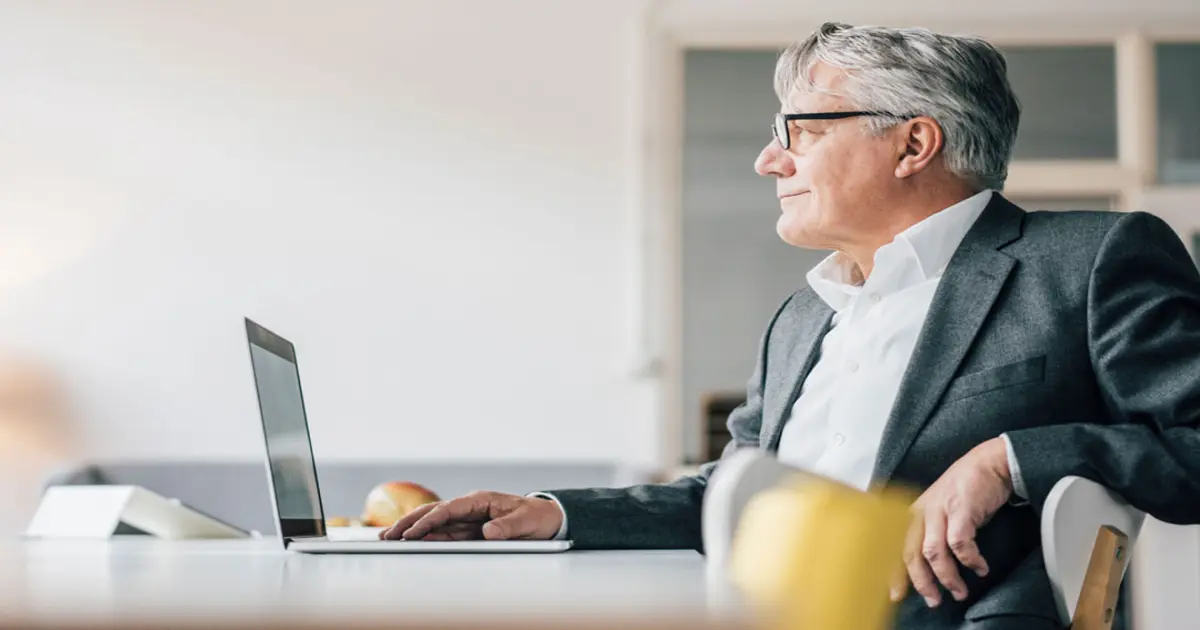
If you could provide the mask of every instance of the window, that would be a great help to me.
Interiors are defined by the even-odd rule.
[[[1158,112],[1158,177],[1161,184],[1200,183],[1200,43],[1170,43],[1156,45]]]
[[[1114,159],[1117,155],[1116,62],[1114,46],[1063,46],[1009,47],[1004,49],[1010,83],[1022,107],[1020,128],[1013,156],[1014,160],[1073,159]]]

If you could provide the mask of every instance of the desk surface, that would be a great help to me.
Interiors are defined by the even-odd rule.
[[[173,542],[142,538],[108,541],[0,541],[0,616],[41,622],[74,619],[129,621],[144,619],[183,618],[342,620],[372,618],[460,619],[645,617],[731,619],[737,616],[736,597],[707,570],[703,556],[691,551],[580,551],[543,555],[303,555],[283,551],[274,540],[206,541]]]

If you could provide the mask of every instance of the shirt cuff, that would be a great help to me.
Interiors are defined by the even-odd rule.
[[[568,517],[566,512],[562,505],[554,495],[541,492],[534,492],[526,496],[528,497],[546,499],[554,502],[558,507],[562,515],[562,522],[558,531],[552,540],[559,541],[567,540],[568,532]]]
[[[1025,505],[1029,497],[1020,469],[1019,463],[1016,457],[1014,449],[1011,441],[1007,434],[1001,435],[1005,443],[1007,456],[1007,461],[1013,488],[1014,498],[1019,500],[1010,501],[1015,505]]]

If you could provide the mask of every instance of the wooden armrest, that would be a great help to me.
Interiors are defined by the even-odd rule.
[[[1099,528],[1086,572],[1070,630],[1109,630],[1112,625],[1123,576],[1130,557],[1128,550],[1129,538],[1117,529],[1106,525]]]
[[[1105,577],[1109,569],[1115,572],[1098,587],[1101,594],[1111,588],[1114,593],[1111,601],[1115,603],[1116,594],[1144,519],[1144,514],[1130,506],[1116,493],[1096,482],[1070,475],[1057,482],[1049,494],[1043,507],[1041,528],[1042,546],[1045,564],[1061,622],[1065,625],[1071,623],[1077,628],[1110,627],[1106,626],[1079,626],[1080,622],[1103,617],[1104,609],[1101,605],[1106,598],[1092,594],[1086,602],[1087,580],[1097,581],[1094,571]],[[1104,562],[1109,554],[1115,555],[1119,545],[1122,558],[1112,558],[1113,563]],[[1085,612],[1080,608],[1085,604],[1096,609]]]

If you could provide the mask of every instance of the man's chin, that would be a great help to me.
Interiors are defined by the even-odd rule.
[[[781,240],[787,244],[795,247],[812,249],[816,248],[806,231],[798,230],[793,227],[789,229],[781,226],[777,229],[777,233]]]
[[[786,243],[795,247],[808,248],[813,248],[811,236],[811,231],[806,228],[794,213],[790,213],[786,212],[780,216],[776,226],[777,235]]]

